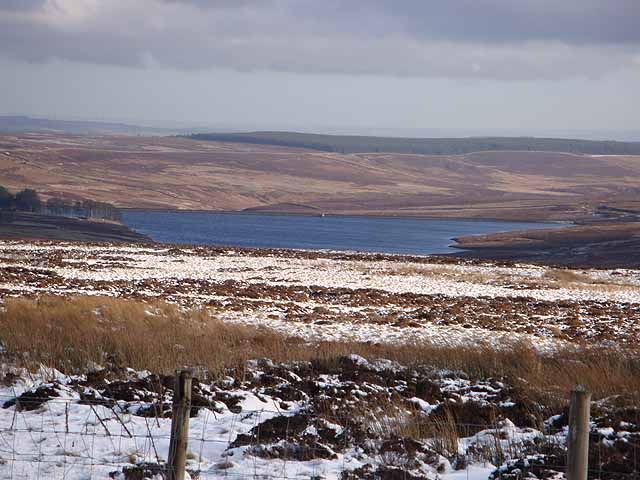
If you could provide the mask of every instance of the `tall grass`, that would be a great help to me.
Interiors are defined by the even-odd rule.
[[[206,311],[196,309],[184,311],[175,306],[162,302],[151,304],[128,300],[82,297],[71,298],[43,297],[36,300],[12,299],[7,300],[4,311],[0,312],[0,338],[7,354],[15,361],[29,368],[41,363],[68,372],[81,372],[92,363],[103,364],[107,363],[159,372],[169,372],[182,365],[200,365],[214,372],[243,364],[245,359],[272,355],[277,358],[286,358],[291,340],[268,330],[228,325],[210,317]]]
[[[42,364],[70,373],[86,371],[92,363],[103,365],[107,363],[168,374],[181,365],[202,366],[214,376],[232,368],[240,375],[248,359],[269,358],[275,361],[313,360],[318,368],[329,368],[337,365],[341,356],[354,353],[370,358],[387,358],[408,365],[426,365],[438,369],[461,370],[472,376],[485,377],[508,377],[513,385],[526,391],[532,399],[546,404],[563,403],[570,389],[577,384],[585,385],[598,397],[640,391],[640,357],[636,352],[602,349],[563,350],[550,354],[540,354],[529,346],[521,344],[505,345],[500,348],[486,347],[443,347],[426,344],[397,346],[390,345],[337,342],[310,343],[265,329],[227,324],[212,317],[207,309],[182,310],[164,302],[150,303],[101,297],[42,297],[38,299],[7,299],[0,313],[0,337],[5,359],[19,365],[34,368]]]

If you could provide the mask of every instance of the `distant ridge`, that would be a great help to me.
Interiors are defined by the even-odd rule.
[[[162,134],[166,135],[175,133],[175,130],[132,125],[120,123],[92,121],[70,120],[55,120],[43,118],[35,118],[27,116],[0,116],[0,133],[57,132],[71,134],[85,134],[89,135],[104,134],[119,134],[130,135],[143,134],[147,135],[152,134]]]
[[[293,147],[340,153],[365,153],[378,152],[432,155],[451,155],[487,151],[547,151],[567,153],[614,155],[640,155],[640,142],[630,142],[530,137],[477,137],[455,138],[409,138],[314,134],[291,132],[279,132],[260,131],[243,133],[219,133],[193,134],[188,137],[197,140],[244,143]]]

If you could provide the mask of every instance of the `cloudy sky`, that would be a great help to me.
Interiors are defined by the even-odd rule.
[[[640,129],[640,0],[113,0],[0,0],[0,113],[21,113],[71,118],[118,120],[151,124],[198,124],[235,128],[289,128],[302,130],[321,126],[355,130],[371,128],[411,129],[634,130]]]

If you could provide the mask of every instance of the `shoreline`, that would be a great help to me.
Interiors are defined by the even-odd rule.
[[[7,240],[48,240],[92,242],[153,243],[152,239],[145,235],[135,231],[123,223],[91,220],[72,217],[45,215],[35,213],[4,210],[0,212],[0,239]]]
[[[608,222],[580,225],[556,229],[525,230],[466,236],[455,238],[452,247],[461,250],[451,256],[492,260],[507,260],[575,267],[632,268],[640,268],[640,221],[634,222]]]

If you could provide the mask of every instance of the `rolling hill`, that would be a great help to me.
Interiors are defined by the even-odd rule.
[[[179,130],[141,126],[122,123],[78,120],[63,120],[43,118],[37,118],[20,115],[0,115],[0,133],[7,133],[17,134],[26,133],[54,133],[77,134],[100,135],[109,134],[132,135],[166,135],[173,134]]]
[[[0,184],[12,189],[31,187],[47,195],[66,196],[111,202],[118,206],[167,209],[240,210],[303,213],[321,213],[536,220],[564,220],[587,219],[616,211],[599,209],[603,205],[633,212],[640,209],[640,156],[514,150],[435,155],[373,152],[348,153],[287,146],[203,140],[178,137],[94,136],[41,133],[35,134],[0,135]],[[622,144],[631,150],[634,144]]]

